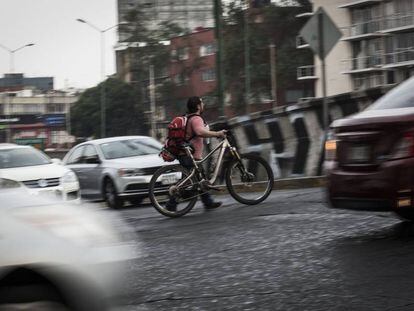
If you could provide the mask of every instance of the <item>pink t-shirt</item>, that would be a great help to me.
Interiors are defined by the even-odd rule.
[[[195,135],[197,136],[190,140],[190,141],[193,146],[195,150],[194,155],[193,153],[194,158],[198,160],[202,159],[203,153],[203,141],[204,143],[203,137],[200,136],[202,132],[202,131],[205,127],[204,120],[199,116],[194,116],[189,119],[187,129],[187,138],[191,138]]]

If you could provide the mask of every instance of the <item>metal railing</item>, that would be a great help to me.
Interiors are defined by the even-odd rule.
[[[383,55],[381,54],[374,54],[376,55],[371,55],[367,56],[348,59],[342,60],[343,66],[343,70],[346,71],[359,70],[375,68],[380,67],[383,63]]]
[[[369,34],[373,34],[380,31],[383,31],[395,28],[411,26],[414,28],[414,12],[408,12],[406,13],[401,13],[379,17],[350,25],[351,26],[341,28],[345,38],[346,37],[352,37]]]
[[[365,21],[360,23],[355,23],[348,27],[341,28],[345,37],[351,37],[368,34],[374,33],[380,30],[381,30],[381,26],[383,19],[381,18],[377,18],[379,19],[374,19]]]
[[[409,26],[413,26],[414,28],[414,12],[409,12],[405,13],[402,13],[385,16],[383,19],[382,26],[382,30],[384,30],[396,28]]]
[[[359,77],[359,76],[355,77],[353,80],[353,87],[355,91],[358,90],[362,90],[380,86],[382,86],[386,85],[385,80],[384,74],[382,73],[378,73],[380,74],[371,74],[364,76]]]
[[[297,37],[296,35],[296,48],[300,48],[307,47],[308,45],[308,43],[302,38],[304,37],[302,37],[298,35]]]
[[[297,68],[297,79],[310,78],[316,78],[315,73],[315,66],[311,65],[307,65],[309,66],[302,66]]]
[[[396,51],[390,53],[386,53],[385,56],[385,63],[388,64],[394,64],[406,62],[414,61],[414,47],[408,47],[410,48],[399,49]]]

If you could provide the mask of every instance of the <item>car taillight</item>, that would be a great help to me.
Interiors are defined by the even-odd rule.
[[[391,155],[390,159],[394,160],[403,158],[414,157],[414,132],[405,132],[404,135],[397,143],[394,147],[393,151]]]
[[[332,161],[336,160],[337,150],[337,141],[333,134],[331,133],[329,133],[325,142],[325,160],[328,161]]]

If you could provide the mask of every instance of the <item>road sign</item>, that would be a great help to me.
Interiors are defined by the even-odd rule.
[[[324,59],[342,36],[341,32],[329,16],[321,6],[313,15],[311,19],[307,22],[300,32],[300,36],[307,42],[312,50],[318,55],[320,59]]]

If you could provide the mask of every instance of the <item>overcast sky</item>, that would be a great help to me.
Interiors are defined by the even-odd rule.
[[[102,29],[110,27],[117,23],[116,0],[0,0],[0,44],[13,50],[28,43],[36,43],[34,47],[27,47],[15,53],[15,72],[21,72],[30,77],[41,76],[54,76],[56,89],[68,86],[84,88],[96,85],[100,80],[100,36],[99,32],[82,23],[77,22],[75,18],[81,18],[87,20]],[[105,36],[106,44],[106,75],[115,73],[115,59],[113,47],[117,40],[116,30],[107,31]],[[9,53],[0,48],[0,76],[9,72]]]
[[[117,24],[117,0],[0,0],[0,44],[12,50],[16,49],[28,43],[35,43],[35,46],[25,48],[15,53],[14,62],[15,72],[24,73],[27,77],[50,76],[55,77],[55,89],[67,87],[87,88],[95,85],[101,81],[100,64],[100,33],[87,25],[76,21],[77,17],[88,21],[102,30]],[[115,73],[115,57],[113,48],[117,40],[116,30],[112,29],[105,33],[105,56],[106,76]],[[0,48],[0,77],[9,72],[10,54],[6,51]],[[223,0],[224,3],[231,0]]]

